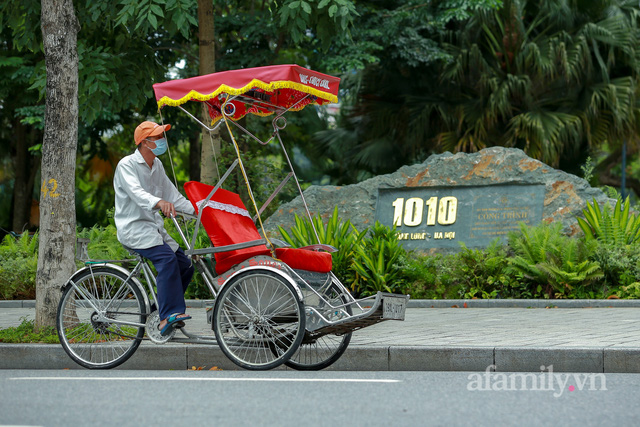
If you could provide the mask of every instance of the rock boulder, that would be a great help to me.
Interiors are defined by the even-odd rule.
[[[546,188],[543,211],[543,221],[548,223],[556,221],[561,221],[565,233],[572,235],[579,231],[576,216],[581,215],[587,201],[595,199],[600,203],[608,201],[606,196],[601,190],[591,187],[584,179],[553,168],[537,160],[528,157],[522,150],[511,148],[491,147],[472,154],[461,153],[455,154],[447,153],[429,156],[423,163],[402,167],[393,173],[372,178],[357,184],[342,186],[311,186],[304,193],[312,214],[320,213],[323,218],[329,217],[337,205],[341,219],[348,219],[360,230],[373,225],[379,188],[391,188],[445,186],[476,186],[500,184],[544,184]],[[282,225],[286,230],[294,224],[294,214],[304,215],[304,209],[300,196],[292,201],[281,206],[265,223],[267,231],[274,236],[278,235],[276,225]]]

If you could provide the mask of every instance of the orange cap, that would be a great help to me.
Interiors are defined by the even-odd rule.
[[[149,121],[145,121],[136,127],[134,134],[134,138],[136,145],[140,144],[145,138],[152,136],[156,136],[160,135],[164,132],[170,130],[171,126],[170,124],[160,125],[154,122]]]

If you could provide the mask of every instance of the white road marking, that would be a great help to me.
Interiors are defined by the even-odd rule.
[[[384,379],[358,379],[338,378],[334,379],[324,378],[310,379],[300,378],[231,378],[227,377],[217,378],[170,377],[154,378],[119,377],[15,377],[7,379],[20,381],[39,380],[64,381],[202,381],[255,382],[333,382],[356,383],[398,383],[402,380]]]

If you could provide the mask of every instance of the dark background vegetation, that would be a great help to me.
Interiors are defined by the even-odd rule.
[[[364,1],[335,0],[214,2],[217,71],[282,63],[295,63],[342,77],[339,108],[309,108],[290,116],[285,135],[304,184],[348,184],[425,159],[429,154],[450,151],[472,152],[493,145],[516,147],[551,165],[577,174],[589,155],[595,163],[592,184],[620,187],[622,146],[627,143],[627,187],[640,192],[636,171],[638,100],[638,2],[617,0],[531,1],[520,0]],[[77,1],[74,7],[82,28],[78,37],[80,64],[80,112],[76,197],[78,226],[107,225],[107,210],[113,205],[112,174],[118,160],[133,150],[132,129],[143,119],[160,119],[150,86],[155,82],[197,75],[198,63],[197,1],[191,0],[110,1]],[[38,1],[4,2],[0,11],[0,228],[18,233],[37,230],[39,191],[39,157],[43,129],[45,73],[40,37],[40,6]],[[169,137],[179,182],[198,178],[199,170],[190,153],[199,151],[199,127],[176,109],[164,108],[161,118],[174,126]],[[263,147],[249,141],[241,142],[265,194],[276,179],[282,163],[275,146]],[[246,125],[259,135],[267,135],[268,121],[249,118]]]
[[[626,154],[626,193],[640,194],[637,156],[639,27],[640,9],[637,1],[609,0],[378,0],[360,1],[342,0],[228,1],[214,0],[216,65],[218,71],[266,65],[294,63],[342,78],[339,106],[310,107],[289,116],[284,136],[303,184],[351,184],[446,151],[473,152],[493,145],[516,147],[554,167],[586,177],[592,185],[621,189],[623,150]],[[92,237],[93,250],[107,258],[121,256],[109,215],[113,202],[112,176],[118,160],[133,150],[132,131],[140,121],[150,119],[174,125],[169,134],[172,158],[179,184],[199,177],[200,130],[196,124],[176,109],[166,108],[159,115],[152,91],[152,83],[197,75],[199,41],[196,0],[81,0],[74,3],[81,29],[78,36],[80,108],[76,184],[77,223],[80,235]],[[569,240],[552,227],[525,229],[511,237],[507,246],[494,245],[483,251],[464,248],[456,255],[425,258],[403,252],[390,230],[376,226],[355,246],[350,231],[335,242],[352,248],[338,263],[338,272],[361,295],[381,290],[408,292],[420,297],[545,297],[549,298],[630,297],[640,296],[640,263],[635,216],[607,228],[633,237],[624,241],[589,234]],[[40,189],[39,166],[43,134],[45,74],[40,26],[40,1],[26,0],[0,4],[0,229],[23,238],[4,241],[1,253],[4,298],[29,298],[38,240],[23,232],[37,232]],[[262,146],[242,136],[239,140],[258,199],[264,200],[283,176],[283,160],[275,145]],[[269,120],[249,116],[242,124],[261,137],[269,137]],[[219,165],[223,173],[233,154],[224,142]],[[226,185],[231,191],[244,192],[241,176],[234,175]],[[293,188],[286,188],[279,201],[293,197]],[[596,230],[597,224],[589,223],[584,230]],[[201,296],[197,287],[191,296]]]

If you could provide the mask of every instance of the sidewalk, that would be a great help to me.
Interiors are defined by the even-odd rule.
[[[536,372],[553,364],[553,372],[617,372],[640,373],[640,301],[624,300],[535,301],[531,300],[416,300],[410,302],[404,322],[388,321],[355,332],[349,347],[341,359],[328,369],[349,370],[484,371],[493,364],[496,371],[505,372],[521,371]],[[217,346],[178,344],[155,345],[145,340],[135,355],[118,369],[168,369],[181,370],[201,367],[208,369],[214,366],[223,369],[239,369],[223,355]],[[0,344],[0,369],[46,369],[79,368],[58,345],[22,344]],[[35,318],[33,301],[0,302],[0,329],[19,325],[22,317]],[[212,334],[201,301],[189,301],[187,312],[195,318],[186,324],[190,333]],[[550,305],[561,308],[543,308]]]

